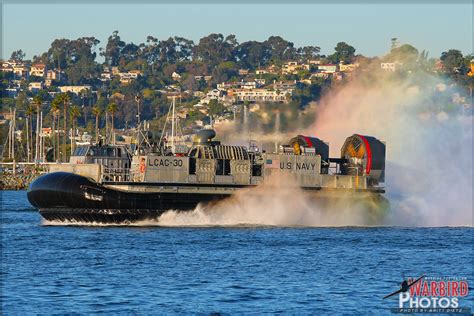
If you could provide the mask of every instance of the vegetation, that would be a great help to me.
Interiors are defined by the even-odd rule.
[[[326,56],[320,54],[320,47],[316,45],[299,47],[279,36],[271,36],[263,41],[248,41],[240,43],[234,35],[210,34],[202,38],[196,43],[191,40],[176,36],[161,40],[149,35],[143,43],[128,43],[122,39],[118,31],[114,31],[101,48],[100,41],[93,37],[83,37],[76,39],[55,39],[47,51],[27,61],[21,48],[10,55],[12,60],[31,64],[42,63],[50,70],[56,71],[58,76],[51,80],[51,85],[38,91],[30,90],[29,84],[43,79],[33,76],[19,82],[18,95],[14,98],[8,96],[7,90],[15,79],[13,73],[0,72],[1,112],[8,112],[9,108],[16,107],[19,118],[26,118],[17,125],[26,133],[25,156],[32,160],[37,142],[33,138],[39,110],[43,108],[44,126],[52,126],[52,135],[50,139],[51,159],[66,161],[67,141],[69,128],[87,130],[99,140],[102,129],[110,122],[110,130],[106,128],[105,137],[113,136],[115,129],[128,127],[136,125],[137,104],[135,96],[140,96],[140,116],[142,120],[150,121],[152,126],[160,126],[170,102],[166,94],[178,91],[183,92],[178,107],[187,110],[186,124],[198,120],[215,119],[220,116],[231,116],[236,111],[215,100],[210,100],[206,113],[193,107],[201,100],[194,92],[207,93],[220,82],[262,79],[268,84],[275,81],[298,80],[297,85],[291,96],[287,96],[287,109],[304,112],[310,102],[319,100],[326,90],[340,83],[330,78],[312,76],[315,66],[292,73],[272,72],[256,74],[256,70],[272,67],[279,69],[288,61],[306,62],[310,60],[318,60],[322,63],[348,63],[370,64],[374,61],[400,63],[404,71],[437,71],[438,75],[450,78],[461,87],[472,88],[473,76],[469,76],[472,55],[464,56],[459,50],[451,49],[442,53],[439,60],[443,66],[436,70],[437,59],[428,57],[428,53],[407,44],[398,45],[397,39],[393,38],[391,52],[380,58],[368,58],[356,54],[356,48],[345,42],[337,43],[332,54]],[[141,75],[129,82],[122,82],[115,75],[109,80],[101,80],[101,73],[106,71],[117,72],[139,71]],[[77,94],[57,92],[57,87],[66,85],[91,85],[93,90],[86,89]],[[277,105],[267,104],[262,107],[272,109]],[[2,140],[8,127],[2,126]],[[97,61],[99,55],[104,59],[103,64]],[[179,74],[180,78],[173,78],[174,73]],[[288,123],[282,121],[282,126]]]

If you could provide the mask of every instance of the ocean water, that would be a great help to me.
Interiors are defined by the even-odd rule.
[[[37,211],[29,205],[25,192],[1,192],[1,313],[6,315],[79,313],[84,314],[103,312],[113,314],[228,313],[251,314],[268,313],[303,314],[390,314],[390,308],[397,308],[397,298],[383,300],[383,296],[397,289],[403,277],[430,276],[450,276],[467,277],[471,282],[473,275],[473,228],[339,227],[335,228],[250,226],[220,227],[174,227],[144,226],[140,227],[62,226],[44,225]],[[473,307],[472,283],[471,292],[462,302],[463,307]]]

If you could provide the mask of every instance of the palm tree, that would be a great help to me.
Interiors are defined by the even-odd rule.
[[[35,158],[36,160],[40,159],[40,132],[41,134],[40,127],[40,118],[41,106],[43,101],[41,97],[42,96],[36,95],[33,99],[31,104],[35,107],[37,116],[36,123],[35,152]]]
[[[99,117],[101,113],[101,111],[100,107],[96,106],[95,105],[92,109],[92,112],[95,117],[95,140],[96,144],[98,143],[99,133]]]
[[[72,124],[71,146],[71,154],[72,154],[75,148],[75,131],[77,118],[81,115],[81,113],[78,107],[74,105],[70,109],[70,116]]]
[[[56,144],[57,144],[59,148],[59,138],[57,142],[56,141],[56,121],[59,117],[60,113],[60,104],[59,100],[56,98],[52,100],[51,104],[52,122],[52,138],[53,156],[53,160],[56,161]],[[59,158],[59,152],[57,157]],[[59,123],[58,126],[59,128]]]
[[[66,162],[67,160],[67,133],[68,135],[67,128],[67,108],[71,100],[71,98],[68,93],[63,93],[58,96],[58,98],[63,105],[63,123],[64,129],[63,148],[64,152],[63,153],[63,161]]]
[[[35,107],[31,104],[29,104],[26,110],[26,114],[28,117],[28,123],[29,125],[27,139],[27,162],[30,162],[31,160],[31,156],[33,145],[32,134],[33,136],[32,129],[32,119],[33,115],[35,112]]]
[[[107,112],[111,114],[111,130],[112,144],[115,144],[115,140],[114,125],[114,115],[117,109],[117,104],[113,102],[107,106]]]

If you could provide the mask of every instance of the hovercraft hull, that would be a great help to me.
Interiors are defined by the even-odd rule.
[[[48,221],[92,222],[105,223],[121,223],[155,219],[168,210],[193,210],[200,202],[209,202],[221,200],[229,196],[229,194],[208,194],[173,192],[127,192],[109,188],[80,175],[64,172],[55,172],[41,176],[31,184],[27,195],[31,204],[39,209],[41,216]]]

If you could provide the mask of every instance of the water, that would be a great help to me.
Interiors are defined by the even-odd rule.
[[[397,289],[402,277],[418,276],[424,273],[429,276],[464,276],[473,279],[473,228],[398,228],[392,227],[362,228],[240,227],[113,227],[44,226],[39,215],[28,203],[25,192],[2,192],[1,231],[2,242],[1,279],[2,314],[93,313],[97,312],[116,313],[241,313],[280,312],[289,313],[358,314],[363,313],[388,314],[391,308],[397,306],[397,298],[382,300],[383,296]],[[463,305],[473,308],[473,302],[471,293]]]

